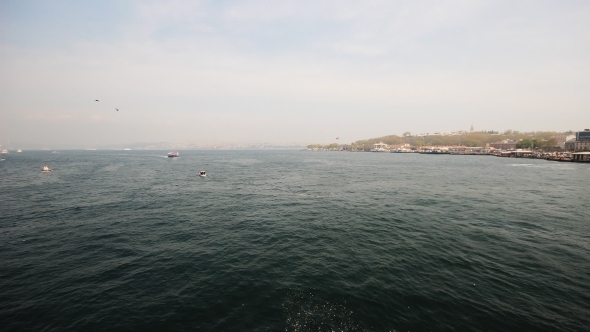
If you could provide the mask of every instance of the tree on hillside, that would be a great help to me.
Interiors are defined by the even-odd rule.
[[[548,147],[555,147],[559,146],[559,145],[556,138],[552,137],[548,139],[546,145]]]
[[[548,139],[544,139],[534,140],[533,145],[534,143],[535,148],[541,149],[544,150],[554,150],[555,147],[558,146],[557,140],[554,138],[550,138]]]
[[[516,147],[521,149],[526,148],[533,149],[538,146],[537,141],[534,139],[528,139],[528,138],[522,140],[516,144]]]
[[[491,143],[503,140],[527,140],[519,143],[520,148],[538,148],[542,146],[548,148],[556,145],[555,139],[551,140],[555,135],[562,134],[555,132],[521,132],[510,129],[505,131],[502,135],[497,135],[495,131],[487,132],[483,131],[468,133],[464,133],[460,135],[439,135],[411,136],[411,132],[404,132],[402,136],[392,135],[355,141],[353,150],[363,150],[368,151],[373,148],[373,144],[381,142],[390,145],[405,143],[409,144],[414,147],[433,145],[444,146],[459,145],[463,145],[471,147],[480,146],[484,146],[488,143]],[[547,142],[540,143],[544,140]]]

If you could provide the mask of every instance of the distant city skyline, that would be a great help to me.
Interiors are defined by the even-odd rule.
[[[590,49],[590,3],[586,1],[549,2],[477,1],[369,1],[360,3],[324,1],[192,1],[58,2],[9,0],[0,2],[0,69],[4,75],[0,85],[0,144],[14,148],[45,145],[55,147],[125,146],[140,142],[181,142],[201,144],[310,143],[334,142],[336,137],[343,143],[394,134],[469,130],[472,124],[475,130],[576,131],[590,127],[590,60],[588,56]]]

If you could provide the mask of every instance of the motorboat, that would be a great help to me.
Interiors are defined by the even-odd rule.
[[[168,158],[175,158],[179,157],[179,153],[177,152],[169,152],[168,154]]]
[[[50,170],[49,166],[45,165],[44,167],[43,165],[42,172],[51,172],[51,168]]]
[[[23,150],[19,149],[18,148],[17,153],[22,153],[22,151]]]
[[[202,177],[206,177],[207,175],[206,176],[206,171],[202,170],[199,172],[199,176]]]

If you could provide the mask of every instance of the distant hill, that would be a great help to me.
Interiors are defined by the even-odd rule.
[[[514,140],[518,141],[526,139],[547,140],[557,135],[571,134],[571,132],[564,133],[548,131],[524,132],[509,130],[503,133],[491,132],[467,132],[448,134],[437,134],[413,135],[406,133],[402,136],[394,135],[372,138],[357,141],[347,146],[353,150],[367,151],[373,148],[373,144],[381,142],[390,145],[408,144],[413,147],[430,146],[445,146],[460,145],[470,147],[474,147],[485,146],[486,144],[504,140]],[[326,146],[315,144],[309,145],[308,148],[324,148],[333,149],[338,146],[334,143]]]

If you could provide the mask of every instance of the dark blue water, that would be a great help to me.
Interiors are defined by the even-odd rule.
[[[590,327],[590,165],[482,156],[468,156],[287,151],[182,151],[179,159],[165,159],[166,151],[120,152],[78,151],[55,153],[27,152],[6,154],[0,164],[0,329],[4,331],[105,330],[310,331],[470,330],[588,331]],[[40,171],[45,162],[54,170],[47,175]],[[207,170],[208,178],[197,177],[200,169]]]

